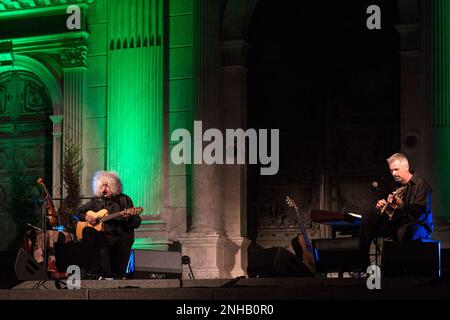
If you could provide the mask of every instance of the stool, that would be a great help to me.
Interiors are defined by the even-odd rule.
[[[386,277],[398,276],[427,277],[440,277],[441,273],[441,259],[440,250],[441,244],[440,240],[426,239],[425,240],[410,242],[393,242],[387,241],[383,243],[382,258],[382,274]]]

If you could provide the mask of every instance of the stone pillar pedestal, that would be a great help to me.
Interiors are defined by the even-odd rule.
[[[251,240],[241,236],[237,235],[235,236],[230,236],[227,242],[226,251],[226,259],[227,263],[226,270],[230,270],[230,274],[233,278],[241,276],[247,276],[248,256],[248,248],[251,242]]]
[[[198,279],[211,279],[230,278],[230,272],[225,270],[226,268],[226,253],[227,241],[226,237],[220,234],[212,232],[191,232],[180,238],[179,239],[182,245],[182,255],[186,255],[190,257],[192,270],[195,278]],[[189,278],[189,268],[184,268],[183,274],[183,278]]]

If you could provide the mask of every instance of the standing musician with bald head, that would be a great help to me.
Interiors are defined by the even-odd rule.
[[[398,189],[389,195],[386,199],[382,199],[377,202],[375,207],[363,216],[360,239],[360,246],[361,254],[368,257],[369,250],[372,240],[377,236],[388,236],[398,241],[414,241],[429,238],[434,228],[432,215],[431,202],[431,188],[425,180],[412,170],[410,170],[408,160],[404,154],[396,153],[387,159],[391,174],[398,185]]]
[[[119,213],[119,217],[104,222],[100,232],[91,227],[82,228],[82,238],[84,243],[93,244],[107,244],[109,247],[110,263],[111,270],[117,279],[126,277],[126,270],[132,247],[134,240],[134,230],[140,226],[141,222],[139,215],[130,215],[126,209],[133,208],[133,203],[130,197],[122,193],[122,184],[118,176],[115,172],[105,171],[99,171],[94,176],[92,184],[94,198],[77,210],[76,215],[79,221],[85,221],[93,225],[99,222],[92,213],[98,212],[104,209],[108,210],[108,214]]]

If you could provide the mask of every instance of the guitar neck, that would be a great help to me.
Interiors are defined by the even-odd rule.
[[[109,221],[110,220],[115,219],[121,216],[125,210],[121,211],[115,213],[109,214],[101,219],[101,222]]]
[[[105,216],[101,219],[101,222],[104,222],[110,220],[115,219],[121,216],[122,216],[122,214],[128,210],[134,209],[134,211],[137,209],[137,212],[131,213],[131,215],[137,215],[141,213],[142,212],[142,208],[128,208],[121,211],[110,214],[109,214]]]
[[[312,248],[310,242],[305,228],[304,227],[299,210],[297,209],[299,208],[295,208],[296,213],[299,221],[302,234],[307,248],[309,252],[312,252]]]

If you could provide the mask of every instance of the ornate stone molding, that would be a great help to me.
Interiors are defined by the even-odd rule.
[[[7,12],[24,10],[35,9],[33,10],[47,9],[60,6],[64,6],[78,4],[78,5],[87,4],[91,4],[95,0],[0,0],[0,12]]]
[[[53,130],[52,135],[56,137],[61,137],[62,135],[62,125],[63,115],[51,115],[50,118],[53,124]]]
[[[66,47],[61,49],[58,55],[58,59],[60,62],[63,68],[81,68],[85,69],[87,66],[87,46],[74,46],[72,47]]]

